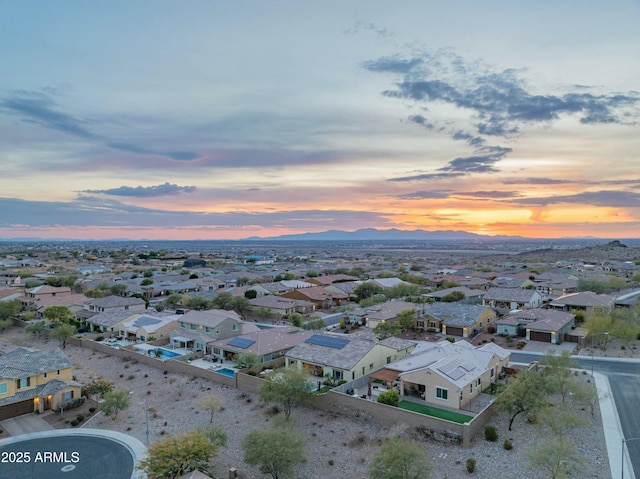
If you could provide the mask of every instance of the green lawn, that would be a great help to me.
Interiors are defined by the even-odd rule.
[[[398,407],[418,413],[462,424],[466,422],[470,422],[474,417],[458,413],[433,407],[404,400],[399,402]]]

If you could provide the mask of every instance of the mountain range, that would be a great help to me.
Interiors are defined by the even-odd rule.
[[[321,241],[334,241],[403,240],[411,241],[422,240],[481,240],[518,239],[523,238],[518,236],[485,236],[458,230],[438,230],[434,231],[420,230],[401,230],[393,228],[385,230],[381,230],[373,228],[365,228],[354,231],[330,230],[322,232],[312,233],[293,234],[270,237],[260,237],[254,236],[245,239],[248,240],[283,240],[306,241],[320,240]]]

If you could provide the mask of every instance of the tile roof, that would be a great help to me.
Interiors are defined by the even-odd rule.
[[[18,348],[1,356],[0,357],[0,378],[7,379],[19,379],[54,370],[67,368],[72,366],[71,362],[62,352],[59,348],[55,348],[47,350],[30,350],[26,348]]]

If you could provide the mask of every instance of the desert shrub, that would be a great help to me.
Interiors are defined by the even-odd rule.
[[[496,332],[497,331],[495,326],[488,326],[487,331],[490,334],[495,334]]]
[[[104,340],[104,337],[103,336],[99,336],[95,338],[96,343],[97,342],[100,342]]]
[[[520,350],[524,348],[526,344],[526,342],[522,341],[521,341],[517,343],[517,349]]]
[[[378,395],[377,402],[397,407],[399,402],[399,392],[396,388],[383,392]]]
[[[328,462],[328,464],[332,466],[334,465],[334,461],[333,459],[329,459]]]
[[[456,340],[455,337],[450,337],[450,336],[445,338],[446,340],[452,343],[455,343]]]
[[[80,414],[79,413],[76,417],[76,419],[78,422],[82,422],[84,419],[85,418],[84,415]]]
[[[485,439],[488,441],[493,442],[497,441],[498,437],[498,432],[495,426],[486,426],[484,430],[485,435]]]
[[[475,470],[476,460],[473,458],[468,458],[466,461],[466,468],[468,473],[473,473]]]
[[[90,413],[94,413],[96,410],[96,408],[94,407],[90,407],[89,410]]]
[[[505,439],[503,443],[503,448],[506,450],[510,450],[514,447],[509,439]]]
[[[70,421],[70,425],[74,427],[78,425],[79,424],[77,420],[76,421],[75,419]]]

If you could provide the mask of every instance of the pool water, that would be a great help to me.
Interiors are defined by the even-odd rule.
[[[151,351],[151,355],[154,357],[158,357],[161,359],[170,359],[181,356],[182,355],[173,351],[162,348],[156,348],[152,350]],[[159,352],[160,350],[160,356],[156,356],[158,350]]]
[[[214,371],[216,372],[223,375],[231,377],[235,377],[235,371],[231,369],[227,368],[221,368]]]

